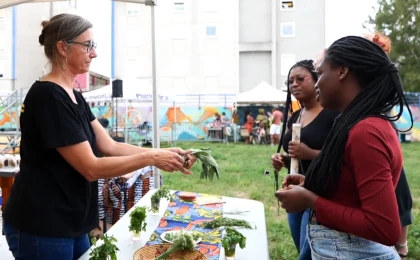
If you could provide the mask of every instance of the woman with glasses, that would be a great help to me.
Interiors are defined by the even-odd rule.
[[[362,37],[348,36],[336,41],[328,48],[317,69],[319,77],[316,84],[318,100],[323,107],[340,111],[340,115],[336,120],[320,153],[312,162],[305,176],[296,174],[288,176],[285,181],[286,190],[278,190],[275,194],[287,212],[298,212],[311,207],[312,215],[307,234],[313,259],[385,259],[394,260],[401,259],[393,246],[397,243],[401,235],[401,227],[395,190],[401,175],[403,160],[401,146],[392,124],[402,116],[403,109],[410,114],[411,128],[413,124],[412,114],[405,98],[398,70],[381,47],[375,43]],[[388,114],[395,106],[399,107],[398,113],[392,116]]]
[[[286,110],[292,112],[291,118],[288,121],[288,113],[285,113],[285,117],[280,139],[280,144],[288,155],[278,154],[274,154],[272,158],[272,162],[275,169],[279,170],[285,166],[290,174],[290,157],[300,160],[299,173],[305,174],[313,158],[318,155],[328,135],[336,117],[339,116],[337,112],[326,110],[322,108],[316,98],[315,85],[318,78],[312,60],[304,60],[297,63],[290,69],[287,82],[287,95]],[[300,212],[288,214],[288,220],[293,240],[297,249],[300,254],[300,259],[311,259],[309,247],[306,240],[306,230],[309,220],[309,209]],[[302,125],[300,141],[292,141],[292,123],[298,123]],[[291,99],[292,94],[299,102],[302,108],[296,111],[292,111]]]
[[[108,134],[95,117],[81,94],[72,88],[77,75],[87,73],[91,63],[97,56],[91,23],[80,16],[69,14],[60,14],[43,23],[43,28],[39,41],[52,65],[51,72],[32,85],[23,102],[20,116],[21,138],[21,157],[20,172],[16,177],[9,199],[4,211],[4,230],[10,250],[17,260],[67,260],[78,259],[90,246],[87,234],[98,225],[98,179],[120,176],[150,165],[169,172],[180,171],[187,174],[195,159],[188,152],[178,148],[168,150],[160,149],[148,149],[115,142]],[[98,159],[98,152],[106,156]],[[183,155],[187,156],[189,160],[185,160]]]

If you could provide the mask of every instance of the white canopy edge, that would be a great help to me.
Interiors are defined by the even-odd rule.
[[[14,6],[21,4],[30,3],[50,2],[69,1],[67,0],[0,0],[0,9],[2,9]],[[156,1],[158,0],[115,0],[113,1],[119,2],[123,2],[134,3],[150,5],[156,5]],[[88,0],[83,0],[86,1]]]

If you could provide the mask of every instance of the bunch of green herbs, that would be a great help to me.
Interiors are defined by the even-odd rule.
[[[251,225],[248,221],[239,219],[229,218],[223,217],[219,217],[221,218],[217,218],[209,222],[206,222],[200,225],[201,227],[209,229],[215,229],[221,227],[227,227],[225,228],[234,227],[243,227],[248,229],[252,229]]]
[[[105,235],[101,238],[104,242],[103,244],[97,247],[96,246],[96,245],[98,241],[94,236],[91,240],[92,244],[95,246],[89,254],[90,257],[89,260],[108,260],[109,256],[111,260],[115,260],[117,259],[116,252],[120,250],[118,248],[114,243],[118,240],[112,236],[108,236],[107,234],[103,234]]]
[[[146,207],[135,207],[131,212],[129,216],[130,216],[130,222],[129,231],[132,231],[138,234],[142,231],[146,231]]]
[[[202,148],[200,149],[188,149],[192,152],[190,153],[195,156],[201,163],[202,168],[200,176],[201,179],[208,179],[211,181],[213,181],[215,175],[219,180],[220,174],[219,166],[216,161],[211,154],[211,150],[208,148]],[[185,160],[188,160],[187,157],[184,157]]]
[[[193,237],[191,233],[185,232],[185,230],[181,230],[180,232],[175,235],[172,246],[164,253],[155,259],[158,260],[163,260],[167,259],[170,255],[176,252],[183,250],[191,251],[195,251],[196,244]]]

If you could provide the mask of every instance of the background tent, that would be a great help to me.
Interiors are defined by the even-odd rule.
[[[262,82],[252,89],[246,92],[240,93],[237,95],[236,102],[238,105],[243,104],[282,104],[286,102],[287,93],[277,89],[272,86],[263,80]]]

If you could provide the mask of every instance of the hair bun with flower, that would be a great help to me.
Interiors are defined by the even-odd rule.
[[[389,55],[391,51],[392,45],[390,38],[383,34],[379,32],[375,32],[375,33],[365,35],[365,38],[370,40],[380,46],[384,51],[386,53]]]

